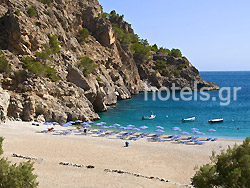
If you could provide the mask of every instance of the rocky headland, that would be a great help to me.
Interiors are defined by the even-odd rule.
[[[57,121],[61,123],[70,120],[80,119],[85,120],[94,120],[99,118],[97,112],[105,111],[110,106],[114,106],[118,100],[130,99],[132,94],[137,94],[145,89],[145,84],[157,88],[164,86],[170,87],[173,82],[180,87],[192,87],[195,81],[199,84],[197,88],[206,87],[211,91],[219,88],[216,84],[204,81],[200,76],[198,70],[190,63],[186,57],[182,57],[172,54],[165,49],[161,50],[150,47],[145,41],[139,39],[129,24],[119,15],[114,10],[109,14],[104,13],[101,6],[97,0],[39,0],[0,0],[0,46],[1,50],[0,59],[0,108],[2,121],[8,119],[28,121]],[[141,44],[146,52],[140,50]]]

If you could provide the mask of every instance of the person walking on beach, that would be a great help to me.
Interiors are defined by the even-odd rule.
[[[87,129],[88,128],[84,127],[84,133],[87,133]]]

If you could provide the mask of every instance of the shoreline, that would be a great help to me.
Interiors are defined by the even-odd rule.
[[[121,187],[125,185],[127,187],[187,187],[190,183],[190,179],[195,173],[194,169],[196,165],[202,165],[208,162],[213,150],[217,153],[222,149],[226,149],[228,145],[233,146],[235,143],[240,144],[243,140],[235,139],[219,139],[215,142],[207,142],[203,146],[177,144],[173,142],[150,142],[145,138],[135,141],[129,141],[131,145],[127,148],[123,147],[126,140],[117,139],[113,137],[106,137],[74,135],[54,135],[50,133],[45,133],[41,134],[36,132],[47,129],[47,126],[32,126],[30,122],[8,122],[0,125],[0,136],[6,137],[3,143],[4,157],[8,157],[11,162],[19,162],[27,160],[11,156],[15,154],[27,157],[33,157],[40,160],[34,163],[35,173],[38,175],[39,187],[101,187]],[[64,128],[56,125],[55,129],[65,130],[72,127]],[[121,171],[120,173],[103,171],[106,169],[117,171]],[[74,164],[83,165],[82,168],[73,167]],[[59,165],[59,163],[69,163],[73,166],[65,165]],[[94,166],[94,169],[84,168],[89,165]],[[161,182],[157,177],[160,179],[169,180],[169,182]],[[155,179],[148,179],[144,177],[155,177]],[[130,174],[137,174],[137,176]]]

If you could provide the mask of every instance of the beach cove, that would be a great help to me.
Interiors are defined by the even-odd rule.
[[[53,133],[38,133],[48,128],[43,125],[33,127],[32,123],[16,122],[8,122],[0,125],[0,136],[5,138],[3,145],[4,154],[10,161],[19,163],[28,160],[18,157],[13,157],[13,153],[19,156],[31,157],[34,162],[35,174],[38,174],[39,187],[136,187],[187,187],[190,183],[190,179],[195,173],[195,165],[199,166],[209,162],[209,157],[213,151],[219,152],[222,149],[226,149],[228,145],[232,146],[236,143],[241,144],[243,140],[225,139],[220,139],[215,142],[207,142],[203,145],[194,145],[180,144],[174,141],[158,142],[149,142],[145,137],[136,141],[129,141],[129,147],[124,147],[125,140],[118,139],[114,136],[104,137],[100,137],[92,135],[85,136],[77,134],[65,135],[53,135]],[[70,129],[60,126],[55,126],[55,130],[65,130]],[[94,168],[87,168],[87,166],[94,166]],[[161,179],[168,180],[163,182]]]
[[[138,95],[134,95],[132,99],[119,101],[116,107],[108,110],[109,111],[99,113],[101,119],[99,122],[103,121],[110,125],[117,123],[123,126],[126,126],[131,124],[138,128],[145,125],[149,127],[146,131],[150,132],[154,132],[156,126],[162,126],[167,134],[173,134],[172,127],[180,127],[183,131],[188,132],[192,128],[197,128],[207,136],[222,138],[245,139],[250,134],[250,120],[249,116],[250,110],[250,99],[248,94],[250,91],[250,72],[244,71],[220,72],[201,72],[201,76],[205,79],[217,83],[221,88],[226,87],[230,88],[231,93],[222,92],[224,100],[218,99],[219,91],[210,91],[206,92],[210,95],[210,99],[205,101],[199,100],[183,101],[185,100],[174,101],[171,96],[169,100],[163,101],[156,97],[156,100],[153,100],[153,93],[148,93],[148,100],[146,101],[144,92]],[[148,116],[153,112],[157,117],[153,120],[142,120],[141,116]],[[225,122],[212,124],[207,122],[211,119],[216,119],[219,118],[223,118]],[[235,102],[232,89],[235,87],[241,87],[241,90],[238,92],[236,101]],[[182,122],[181,118],[196,117],[195,121],[189,122]],[[230,104],[225,106],[219,104],[225,102],[230,100]],[[215,129],[217,132],[208,132],[209,129]],[[176,93],[176,97],[180,99],[180,93]],[[166,93],[162,92],[162,97],[166,97]],[[201,95],[198,91],[198,100]],[[213,101],[214,96],[217,100]],[[155,96],[159,96],[157,92]],[[194,94],[190,95],[194,98]]]

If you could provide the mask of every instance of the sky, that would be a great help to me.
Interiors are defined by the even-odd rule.
[[[150,44],[156,44],[170,49],[177,48],[181,50],[183,55],[187,57],[193,65],[197,67],[201,71],[250,71],[250,0],[161,0],[98,0],[103,7],[104,12],[109,12],[114,9],[120,15],[124,14],[125,20],[131,24],[135,32],[140,38],[147,39]]]

